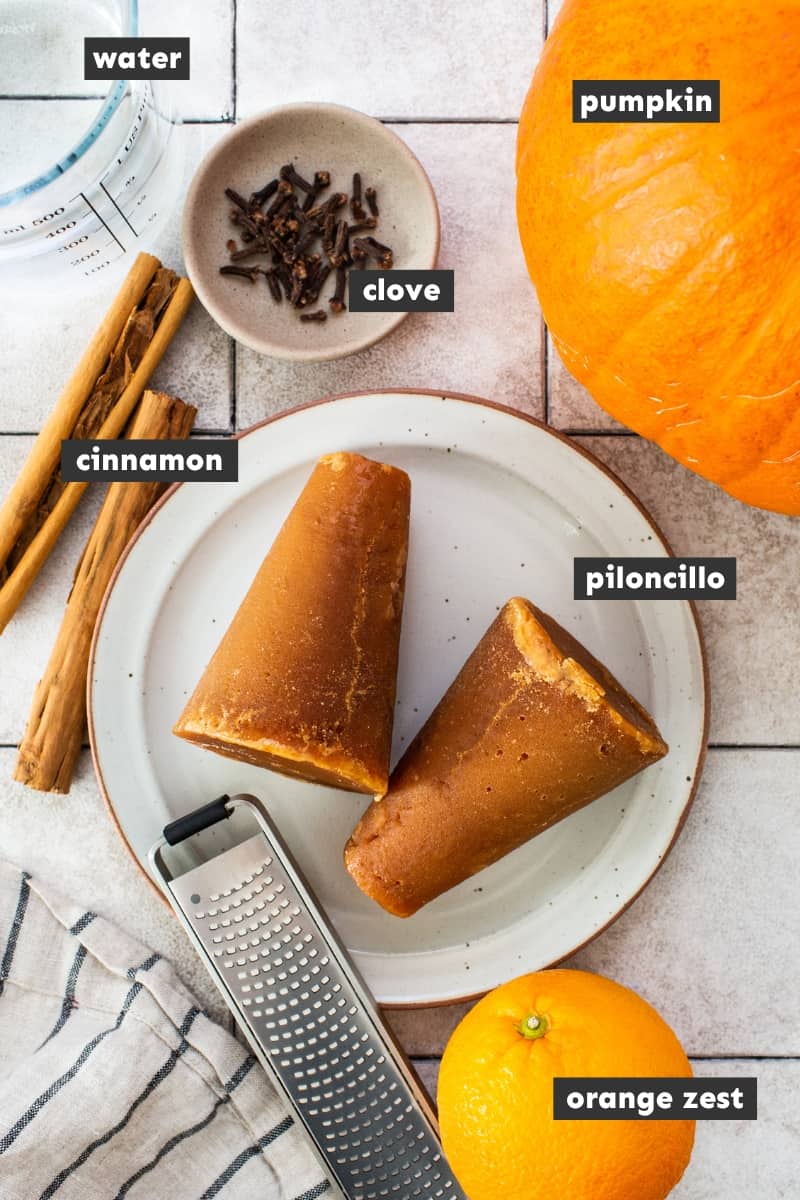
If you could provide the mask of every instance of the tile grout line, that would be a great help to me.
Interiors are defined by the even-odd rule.
[[[238,0],[231,0],[231,101],[232,123],[236,124],[238,113]],[[229,416],[230,434],[234,435],[237,431],[238,417],[238,402],[237,345],[234,338],[229,338]]]
[[[552,428],[558,432],[571,436],[588,437],[623,437],[639,439],[639,435],[631,431],[625,430],[614,430],[586,429],[571,427],[560,427],[552,424]],[[6,430],[0,429],[0,438],[7,437],[37,437],[41,430]],[[194,433],[215,433],[219,431],[210,427],[210,429],[195,429]],[[235,346],[234,339],[230,339],[233,345]]]
[[[635,431],[626,429],[604,429],[573,427],[568,426],[564,427],[553,426],[560,432],[575,437],[600,437],[623,438],[634,438],[638,440],[644,440]]]
[[[38,95],[34,93],[28,94],[0,93],[0,102],[5,101],[15,102],[24,101],[68,101],[72,100],[81,101],[101,101],[105,98],[103,93],[93,94],[56,94]]]
[[[785,752],[795,753],[800,752],[800,743],[724,743],[708,742],[708,750],[729,752],[734,751]],[[17,749],[18,742],[0,742],[0,750]],[[89,749],[89,743],[82,743],[82,749]],[[228,431],[217,431],[221,435],[225,435]]]
[[[541,319],[542,337],[542,354],[544,417],[545,424],[552,428],[556,428],[551,421],[551,402],[549,370],[550,366],[550,340],[548,328],[543,315]],[[542,39],[543,45],[547,38],[549,27],[549,0],[542,0]]]
[[[549,379],[549,363],[550,359],[549,348],[549,334],[547,325],[542,315],[541,321],[542,337],[542,390],[544,405],[544,420],[547,425],[554,428],[551,423],[551,403]]]
[[[768,1055],[743,1054],[739,1053],[702,1054],[688,1053],[687,1057],[693,1062],[766,1062],[791,1063],[800,1062],[800,1055],[782,1055],[778,1054]],[[433,1053],[410,1053],[409,1057],[412,1063],[419,1064],[441,1063],[444,1049],[441,1054]]]
[[[428,116],[407,116],[377,115],[376,119],[385,124],[410,125],[433,125],[516,126],[519,122],[519,117],[500,117],[478,116],[459,117],[452,115],[438,117]],[[181,125],[231,124],[238,120],[238,110],[236,116],[230,115],[207,117],[185,117],[181,119]],[[238,84],[235,98],[232,90],[231,103],[236,99],[238,108]]]
[[[180,120],[180,124],[184,126],[230,125],[234,123],[234,118],[230,115],[225,116],[213,117],[186,117]]]
[[[543,377],[542,378],[542,389],[544,408],[544,418],[545,424],[553,428],[551,421],[551,404],[549,370],[550,362],[550,342],[548,328],[542,313],[541,319],[542,341],[542,352],[541,356]],[[543,45],[547,38],[549,23],[549,0],[542,0],[542,39]]]
[[[376,118],[386,124],[409,125],[413,124],[434,125],[516,125],[520,122],[518,117],[466,116],[462,117],[450,115],[436,117],[432,116],[409,116],[381,115]]]
[[[223,427],[197,427],[192,430],[190,436],[202,436],[206,437],[219,436],[223,436],[232,433],[230,425]],[[0,438],[28,437],[35,438],[39,436],[39,431],[32,431],[26,430],[22,431],[16,430],[4,431],[0,430]]]
[[[237,356],[237,344],[234,338],[229,338],[229,385],[230,389],[229,400],[229,412],[230,434],[235,434],[237,430],[238,414],[238,406],[237,391],[238,387]]]
[[[237,27],[238,17],[237,0],[231,0],[231,16],[232,20],[231,31],[231,107],[232,119],[235,124],[237,118],[238,98],[237,53]]]
[[[752,1054],[731,1054],[727,1053],[713,1054],[696,1054],[690,1053],[686,1056],[691,1060],[697,1062],[723,1062],[727,1061],[762,1062],[800,1062],[800,1055],[786,1054],[766,1054],[762,1055]]]
[[[452,115],[442,116],[400,116],[386,115],[377,117],[382,123],[406,125],[416,124],[427,125],[518,125],[518,117],[507,117],[475,116],[460,117]],[[188,116],[181,118],[180,124],[185,126],[235,123],[238,118],[238,83],[233,77],[229,103],[234,111],[226,115],[216,116]],[[62,101],[66,99],[95,100],[103,99],[98,96],[26,96],[0,95],[0,103],[27,100],[48,101]]]
[[[721,751],[731,751],[735,750],[758,751],[765,750],[797,752],[800,748],[800,743],[741,743],[709,742],[707,749]]]

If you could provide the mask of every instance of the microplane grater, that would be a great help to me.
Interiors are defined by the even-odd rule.
[[[254,796],[224,796],[170,824],[150,854],[151,868],[255,1053],[308,1132],[324,1168],[346,1200],[466,1200],[442,1153],[434,1111],[423,1089],[380,1016],[376,1006],[262,804]],[[239,811],[248,811],[258,826],[258,832],[181,874],[171,874],[164,852]]]

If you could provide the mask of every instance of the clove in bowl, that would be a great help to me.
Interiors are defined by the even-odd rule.
[[[376,186],[364,188],[360,171],[353,174],[350,194],[331,189],[331,172],[322,168],[306,179],[291,162],[280,167],[280,172],[246,198],[233,187],[225,187],[225,195],[231,203],[230,220],[238,236],[227,239],[228,262],[220,266],[220,274],[254,283],[264,280],[274,303],[286,302],[299,311],[299,319],[312,325],[326,322],[329,312],[337,317],[347,310],[346,294],[350,267],[364,268],[372,260],[384,271],[393,268],[394,251],[367,232],[377,229],[380,214]],[[332,273],[336,282],[325,306],[315,308]],[[264,290],[253,297],[256,304],[264,300]]]
[[[438,257],[440,225],[437,201],[423,166],[400,138],[376,119],[342,106],[313,102],[280,106],[241,123],[219,141],[199,167],[188,192],[183,218],[183,245],[187,270],[201,303],[228,334],[259,353],[295,361],[326,361],[361,351],[393,331],[408,313],[352,313],[347,306],[347,273],[351,267],[433,269]]]

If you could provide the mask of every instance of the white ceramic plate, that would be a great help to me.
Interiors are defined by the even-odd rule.
[[[610,473],[564,438],[518,414],[466,398],[411,392],[348,395],[289,413],[242,435],[239,484],[187,484],[172,490],[130,548],[112,584],[97,631],[90,673],[90,729],[98,776],[120,830],[140,864],[167,821],[223,792],[249,791],[264,799],[379,1002],[395,1004],[431,1004],[474,995],[520,973],[557,962],[603,930],[641,890],[666,856],[689,806],[704,755],[706,710],[703,650],[691,606],[679,601],[574,602],[571,594],[575,555],[664,555],[665,543],[641,507]],[[171,728],[319,455],[338,449],[356,450],[405,468],[412,478],[412,525],[395,728],[395,758],[427,716],[503,602],[514,594],[525,594],[577,635],[651,711],[672,749],[667,758],[406,920],[391,917],[361,894],[342,867],[342,847],[366,803],[365,797],[295,781],[203,751],[172,736]]]

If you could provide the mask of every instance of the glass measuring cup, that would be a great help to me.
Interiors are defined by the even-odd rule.
[[[138,0],[0,0],[0,287],[5,291],[44,292],[89,290],[93,283],[121,272],[129,255],[149,245],[169,212],[180,187],[182,156],[164,86],[150,81],[87,82],[83,78],[83,38],[138,35]]]

